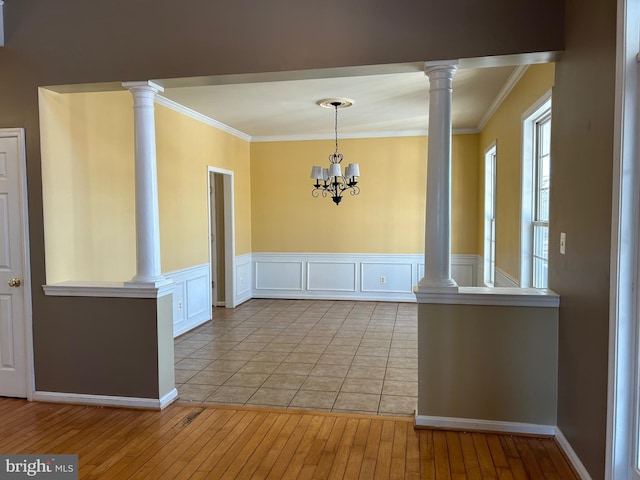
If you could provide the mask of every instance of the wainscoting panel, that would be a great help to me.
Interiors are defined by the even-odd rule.
[[[294,261],[293,258],[290,260],[255,261],[255,290],[277,290],[298,291],[303,290],[303,283],[304,261]]]
[[[421,255],[337,254],[295,253],[252,253],[251,257],[253,280],[252,298],[280,298],[303,299],[308,298],[354,300],[416,302],[413,288],[423,276],[425,258]],[[477,286],[479,256],[475,255],[453,255],[452,260],[452,275],[460,286]]]
[[[240,305],[242,303],[251,299],[252,291],[252,265],[251,261],[252,257],[250,253],[244,255],[236,256],[235,269],[235,291],[234,306]]]
[[[414,285],[417,284],[417,279],[413,277],[413,267],[412,263],[367,263],[363,262],[361,265],[362,271],[362,281],[361,292],[376,292],[399,293],[412,294]]]
[[[189,268],[163,274],[174,282],[173,301],[173,312],[174,338],[211,319],[211,281],[209,264],[203,264]]]
[[[355,292],[357,287],[357,264],[354,262],[327,262],[307,261],[307,289],[311,291],[317,290],[332,291]]]

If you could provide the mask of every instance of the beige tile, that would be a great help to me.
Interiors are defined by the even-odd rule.
[[[269,376],[269,374],[265,373],[241,373],[239,372],[234,374],[223,384],[226,386],[255,387],[260,387]]]
[[[376,356],[356,355],[353,360],[352,365],[362,366],[381,367],[386,367],[388,359],[386,356]]]
[[[233,374],[232,372],[220,372],[206,371],[202,371],[195,375],[185,382],[186,385],[192,384],[209,385],[221,385],[229,379]]]
[[[347,365],[318,364],[317,364],[316,364],[310,372],[309,375],[315,376],[326,377],[332,377],[339,378],[343,379],[347,374],[349,370],[349,366]]]
[[[330,409],[332,408],[337,396],[337,392],[327,392],[313,391],[299,390],[288,406],[291,407],[311,408],[326,409]]]
[[[285,407],[289,405],[297,392],[297,390],[288,390],[276,388],[266,388],[259,388],[247,402],[246,405],[269,406],[278,406]]]
[[[417,369],[418,364],[417,362],[417,358],[397,357],[391,357],[388,359],[387,368],[398,368]]]
[[[204,359],[215,360],[221,356],[226,352],[215,352],[205,347],[206,348],[195,351],[190,356],[189,354],[189,358],[200,358]]]
[[[337,336],[330,342],[329,347],[338,346],[351,346],[351,347],[359,345],[360,341],[360,338],[355,337],[343,336],[339,337]]]
[[[385,380],[384,383],[382,393],[384,395],[414,396],[417,396],[418,386],[418,381],[397,381]]]
[[[400,381],[408,381],[417,382],[418,376],[418,370],[409,368],[395,368],[387,367],[385,376],[385,380]]]
[[[271,343],[264,347],[263,352],[285,352],[289,353],[293,351],[297,345],[293,344],[277,344]]]
[[[279,374],[294,375],[308,375],[313,368],[315,364],[307,363],[283,363],[273,372]]]
[[[357,393],[381,394],[383,385],[383,379],[350,378],[346,378],[343,383],[340,392]]]
[[[263,351],[258,353],[250,360],[253,362],[263,362],[261,361],[270,362],[276,362],[280,363],[288,356],[289,352],[279,352]]]
[[[346,377],[353,378],[383,379],[385,372],[385,368],[378,367],[358,366],[353,366],[352,364]]]
[[[360,344],[361,347],[374,347],[389,348],[391,344],[391,340],[387,339],[363,338]]]
[[[306,344],[327,345],[330,343],[334,336],[323,336],[311,333],[301,340],[299,344]]]
[[[373,331],[367,330],[364,335],[362,339],[391,339],[393,335],[392,333],[388,332]]]
[[[382,395],[380,403],[379,412],[380,414],[403,415],[412,415],[415,413],[417,406],[417,397],[407,396],[402,396]]]
[[[246,373],[266,373],[270,374],[274,372],[276,368],[280,365],[280,362],[264,362],[248,361],[244,366],[239,369],[239,372]]]
[[[276,335],[266,335],[252,334],[247,337],[244,341],[247,342],[266,343],[270,343],[273,339],[277,337]]]
[[[417,349],[417,337],[415,340],[411,341],[405,341],[393,339],[391,344],[391,348],[408,349]]]
[[[220,359],[227,360],[249,360],[255,356],[256,352],[242,351],[229,351],[220,357]]]
[[[355,355],[358,348],[357,345],[328,345],[324,353],[326,355]]]
[[[315,364],[321,356],[319,353],[292,353],[285,358],[284,362],[295,363],[304,363]]]
[[[261,388],[283,389],[287,390],[292,389],[297,390],[303,384],[307,377],[306,375],[293,375],[275,374],[270,375],[263,384]]]
[[[175,382],[178,383],[184,383],[194,376],[195,375],[199,373],[199,370],[175,370]]]
[[[235,372],[239,370],[243,366],[248,362],[241,360],[224,360],[220,359],[215,361],[209,366],[207,370],[226,372]]]
[[[372,347],[362,346],[357,349],[357,355],[364,356],[381,356],[385,358],[389,356],[390,349],[387,347]]]
[[[206,359],[188,358],[184,358],[186,359],[181,360],[175,364],[175,369],[194,370],[201,370],[205,368],[212,363],[212,360]]]
[[[304,337],[303,335],[278,335],[277,337],[273,339],[271,343],[283,344],[299,344],[300,342]]]
[[[334,409],[338,410],[359,411],[364,411],[377,412],[380,400],[380,395],[373,394],[340,392],[334,405]]]
[[[257,388],[238,386],[225,386],[227,385],[219,387],[211,395],[206,398],[206,402],[217,403],[235,403],[244,404],[253,395]]]
[[[293,351],[295,353],[311,353],[322,354],[327,347],[323,345],[305,344],[297,345]]]
[[[316,390],[330,392],[337,392],[339,391],[345,377],[331,377],[313,376],[309,376],[304,383],[301,388],[303,390]]]
[[[208,396],[214,392],[217,387],[210,385],[192,385],[186,384],[181,386],[179,390],[179,399],[186,401],[204,401]]]
[[[389,356],[396,358],[400,357],[401,358],[417,358],[418,354],[416,349],[418,348],[412,349],[391,348],[389,352]]]
[[[335,355],[323,354],[318,360],[318,364],[346,365],[350,365],[354,359],[354,355]]]
[[[252,342],[243,341],[233,348],[232,351],[242,351],[257,352],[261,351],[264,347],[268,345],[268,343],[264,343]]]

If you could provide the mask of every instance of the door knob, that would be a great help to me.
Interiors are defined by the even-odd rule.
[[[11,287],[19,287],[21,284],[21,280],[18,278],[11,278],[13,279],[9,280],[8,285]]]

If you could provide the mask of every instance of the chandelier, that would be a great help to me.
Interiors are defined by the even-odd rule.
[[[347,98],[331,98],[318,101],[318,105],[325,108],[334,108],[335,112],[335,152],[329,155],[329,168],[324,168],[317,166],[312,166],[311,178],[315,180],[315,184],[313,185],[312,196],[317,198],[320,194],[324,197],[330,196],[335,204],[339,205],[342,199],[344,192],[349,191],[350,195],[359,195],[360,189],[357,185],[357,179],[360,175],[359,170],[359,165],[356,163],[349,164],[345,169],[344,176],[341,170],[341,164],[343,160],[343,155],[338,152],[338,108],[344,108],[349,107],[355,102]]]

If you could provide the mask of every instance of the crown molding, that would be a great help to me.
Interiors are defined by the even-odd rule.
[[[161,95],[155,95],[155,101],[156,103],[189,117],[230,134],[246,141],[251,141],[251,136],[248,135],[227,125],[180,104]]]
[[[496,112],[501,105],[517,84],[528,69],[529,65],[518,65],[506,81],[502,88],[479,123],[478,127],[478,131],[482,131],[488,122]]]

